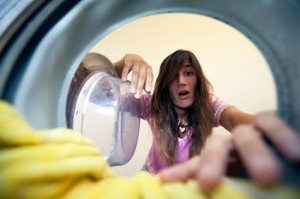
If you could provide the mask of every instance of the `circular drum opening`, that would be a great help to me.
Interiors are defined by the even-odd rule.
[[[226,102],[234,105],[246,112],[254,114],[264,110],[276,110],[277,103],[276,98],[276,90],[274,80],[268,64],[263,55],[254,43],[247,37],[239,31],[231,26],[219,20],[202,15],[189,13],[164,13],[139,18],[121,26],[100,40],[90,51],[103,54],[109,58],[112,62],[118,60],[126,54],[133,53],[141,55],[153,68],[154,77],[156,78],[162,60],[168,55],[176,50],[181,49],[191,50],[198,58],[206,76],[212,84],[214,93]],[[140,170],[145,162],[146,156],[152,143],[152,136],[150,128],[147,122],[141,119],[141,124],[139,138],[135,154],[127,164],[121,167],[115,167],[114,170],[122,174],[133,175]],[[222,127],[214,128],[214,133],[220,134],[226,136],[231,134]],[[88,126],[89,131],[95,131],[95,125],[99,118],[93,117]],[[95,140],[95,142],[105,145],[105,141]]]

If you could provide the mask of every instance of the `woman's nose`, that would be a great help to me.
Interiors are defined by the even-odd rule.
[[[179,76],[178,74],[178,85],[185,85],[186,83],[186,81],[185,76],[180,74]]]

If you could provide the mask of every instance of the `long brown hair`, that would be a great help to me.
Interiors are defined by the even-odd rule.
[[[176,157],[175,158],[176,145],[178,138],[178,134],[177,121],[178,117],[175,111],[174,106],[169,93],[169,86],[174,76],[183,64],[184,60],[189,59],[195,71],[197,81],[195,93],[195,99],[192,106],[187,111],[188,122],[192,125],[191,146],[189,152],[189,157],[199,153],[206,139],[212,133],[213,119],[213,112],[209,96],[210,90],[212,86],[203,73],[201,66],[195,55],[192,52],[184,50],[178,50],[165,58],[161,64],[159,73],[155,83],[154,91],[151,102],[151,113],[153,117],[156,133],[154,136],[155,141],[160,143],[160,154],[167,165],[171,165],[175,163]]]

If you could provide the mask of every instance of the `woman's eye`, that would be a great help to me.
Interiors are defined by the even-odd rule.
[[[193,72],[192,71],[188,71],[184,74],[186,74],[186,76],[192,76],[193,74]]]

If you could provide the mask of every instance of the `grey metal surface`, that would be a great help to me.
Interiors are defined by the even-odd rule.
[[[51,128],[59,126],[66,126],[65,114],[68,89],[77,67],[82,59],[91,47],[107,34],[124,24],[138,18],[159,13],[176,12],[196,13],[218,19],[236,28],[248,37],[255,43],[267,60],[273,74],[276,85],[279,115],[300,132],[300,94],[299,90],[300,80],[300,44],[299,40],[300,30],[300,3],[296,0],[259,0],[255,1],[243,0],[186,0],[182,1],[168,0],[129,0],[92,0],[79,1],[61,0],[57,1],[50,1],[46,7],[32,18],[31,26],[25,27],[23,31],[11,41],[5,52],[0,52],[0,97],[13,103],[30,122],[36,128]],[[68,4],[73,2],[72,6],[65,9],[58,7],[63,3]],[[52,14],[59,8],[59,18]]]
[[[21,0],[23,1],[15,0],[3,0],[1,1],[0,2],[0,11],[1,9],[0,16],[0,49],[1,49],[6,45],[5,41],[7,41],[6,37],[8,37],[18,30],[22,24],[27,18],[34,10],[36,8],[44,2],[42,0],[35,3],[31,0]]]
[[[20,1],[12,0],[1,0],[0,12],[4,15],[1,15],[1,28],[3,28],[0,35],[0,95],[2,99],[8,93],[14,93],[15,88],[18,87],[19,81],[28,66],[26,63],[39,40],[49,28],[53,26],[53,24],[56,19],[52,19],[56,12],[62,12],[59,10],[63,9],[67,11],[63,5],[64,1],[55,0],[50,2],[45,0],[37,0],[39,1],[31,0]],[[57,16],[60,20],[60,15]],[[48,4],[44,3],[48,2]]]

